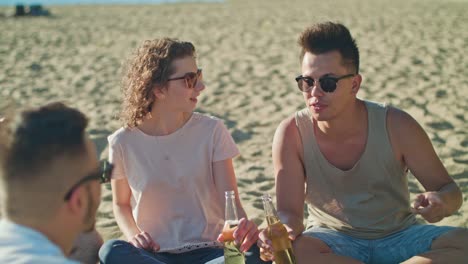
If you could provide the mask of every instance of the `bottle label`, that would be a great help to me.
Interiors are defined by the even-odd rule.
[[[244,255],[235,244],[233,241],[229,241],[231,242],[225,242],[224,245],[224,254],[225,264],[244,264],[245,262]]]

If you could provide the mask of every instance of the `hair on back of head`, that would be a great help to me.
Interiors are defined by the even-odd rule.
[[[81,154],[86,151],[84,133],[89,120],[78,110],[68,107],[64,104],[59,102],[55,102],[36,108],[27,109],[20,112],[15,116],[2,122],[1,133],[4,138],[2,142],[1,166],[5,183],[17,181],[25,181],[46,169],[52,160],[58,158],[68,155],[72,156]]]
[[[343,25],[339,23],[329,22],[322,23],[319,23],[305,29],[299,36],[298,43],[301,47],[300,59],[302,63],[306,51],[315,54],[321,54],[333,51],[337,51],[341,54],[344,66],[349,67],[355,74],[359,73],[359,51],[356,42],[352,37],[349,30]]]
[[[160,38],[162,39],[147,40],[143,42],[141,46],[137,48],[133,55],[124,66],[124,76],[122,80],[123,104],[122,110],[120,114],[120,118],[127,127],[137,127],[147,115],[151,112],[155,97],[153,91],[156,85],[162,87],[166,85],[169,78],[175,71],[172,64],[174,60],[191,56],[195,58],[195,48],[192,43],[169,38]]]

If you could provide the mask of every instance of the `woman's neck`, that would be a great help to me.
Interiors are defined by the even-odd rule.
[[[191,112],[187,113],[187,112],[162,112],[158,113],[151,113],[151,115],[148,119],[144,120],[142,124],[137,127],[146,134],[154,136],[161,136],[168,135],[173,133],[182,127],[190,118],[192,114]]]

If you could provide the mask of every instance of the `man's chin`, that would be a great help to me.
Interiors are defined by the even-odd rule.
[[[87,229],[82,232],[84,233],[90,233],[94,231],[95,230],[95,226],[94,225],[89,229]]]
[[[96,222],[94,220],[90,225],[86,225],[88,226],[83,230],[83,233],[89,233],[94,231],[95,230],[95,226]]]
[[[328,121],[328,118],[322,114],[323,115],[317,114],[312,114],[312,118],[317,121]]]

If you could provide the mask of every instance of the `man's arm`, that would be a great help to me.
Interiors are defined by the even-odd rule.
[[[303,220],[303,214],[305,198],[305,173],[303,163],[303,150],[302,143],[299,132],[296,126],[294,117],[290,117],[282,122],[277,129],[273,141],[273,160],[275,175],[278,213],[282,221],[290,233],[291,239],[294,239],[293,246],[297,263],[310,263],[312,260],[318,263],[362,263],[347,257],[334,255],[329,247],[322,241],[316,238],[308,236],[299,236],[304,229]],[[262,259],[267,260],[273,259],[273,250],[271,241],[267,239],[266,232],[263,231],[259,237],[259,244]]]
[[[300,235],[304,230],[303,220],[304,216],[303,212],[304,208],[305,194],[305,174],[302,159],[302,144],[299,132],[296,125],[294,117],[290,117],[281,123],[277,129],[273,140],[272,151],[276,187],[277,203],[277,210],[282,222],[291,230],[294,237]]]
[[[392,146],[397,156],[401,157],[402,161],[423,186],[427,192],[418,195],[413,205],[413,212],[420,214],[429,222],[437,222],[454,213],[459,209],[462,203],[462,195],[460,190],[448,173],[446,169],[437,155],[428,136],[419,124],[408,114],[400,110],[394,108],[390,108],[388,113],[387,124]]]

